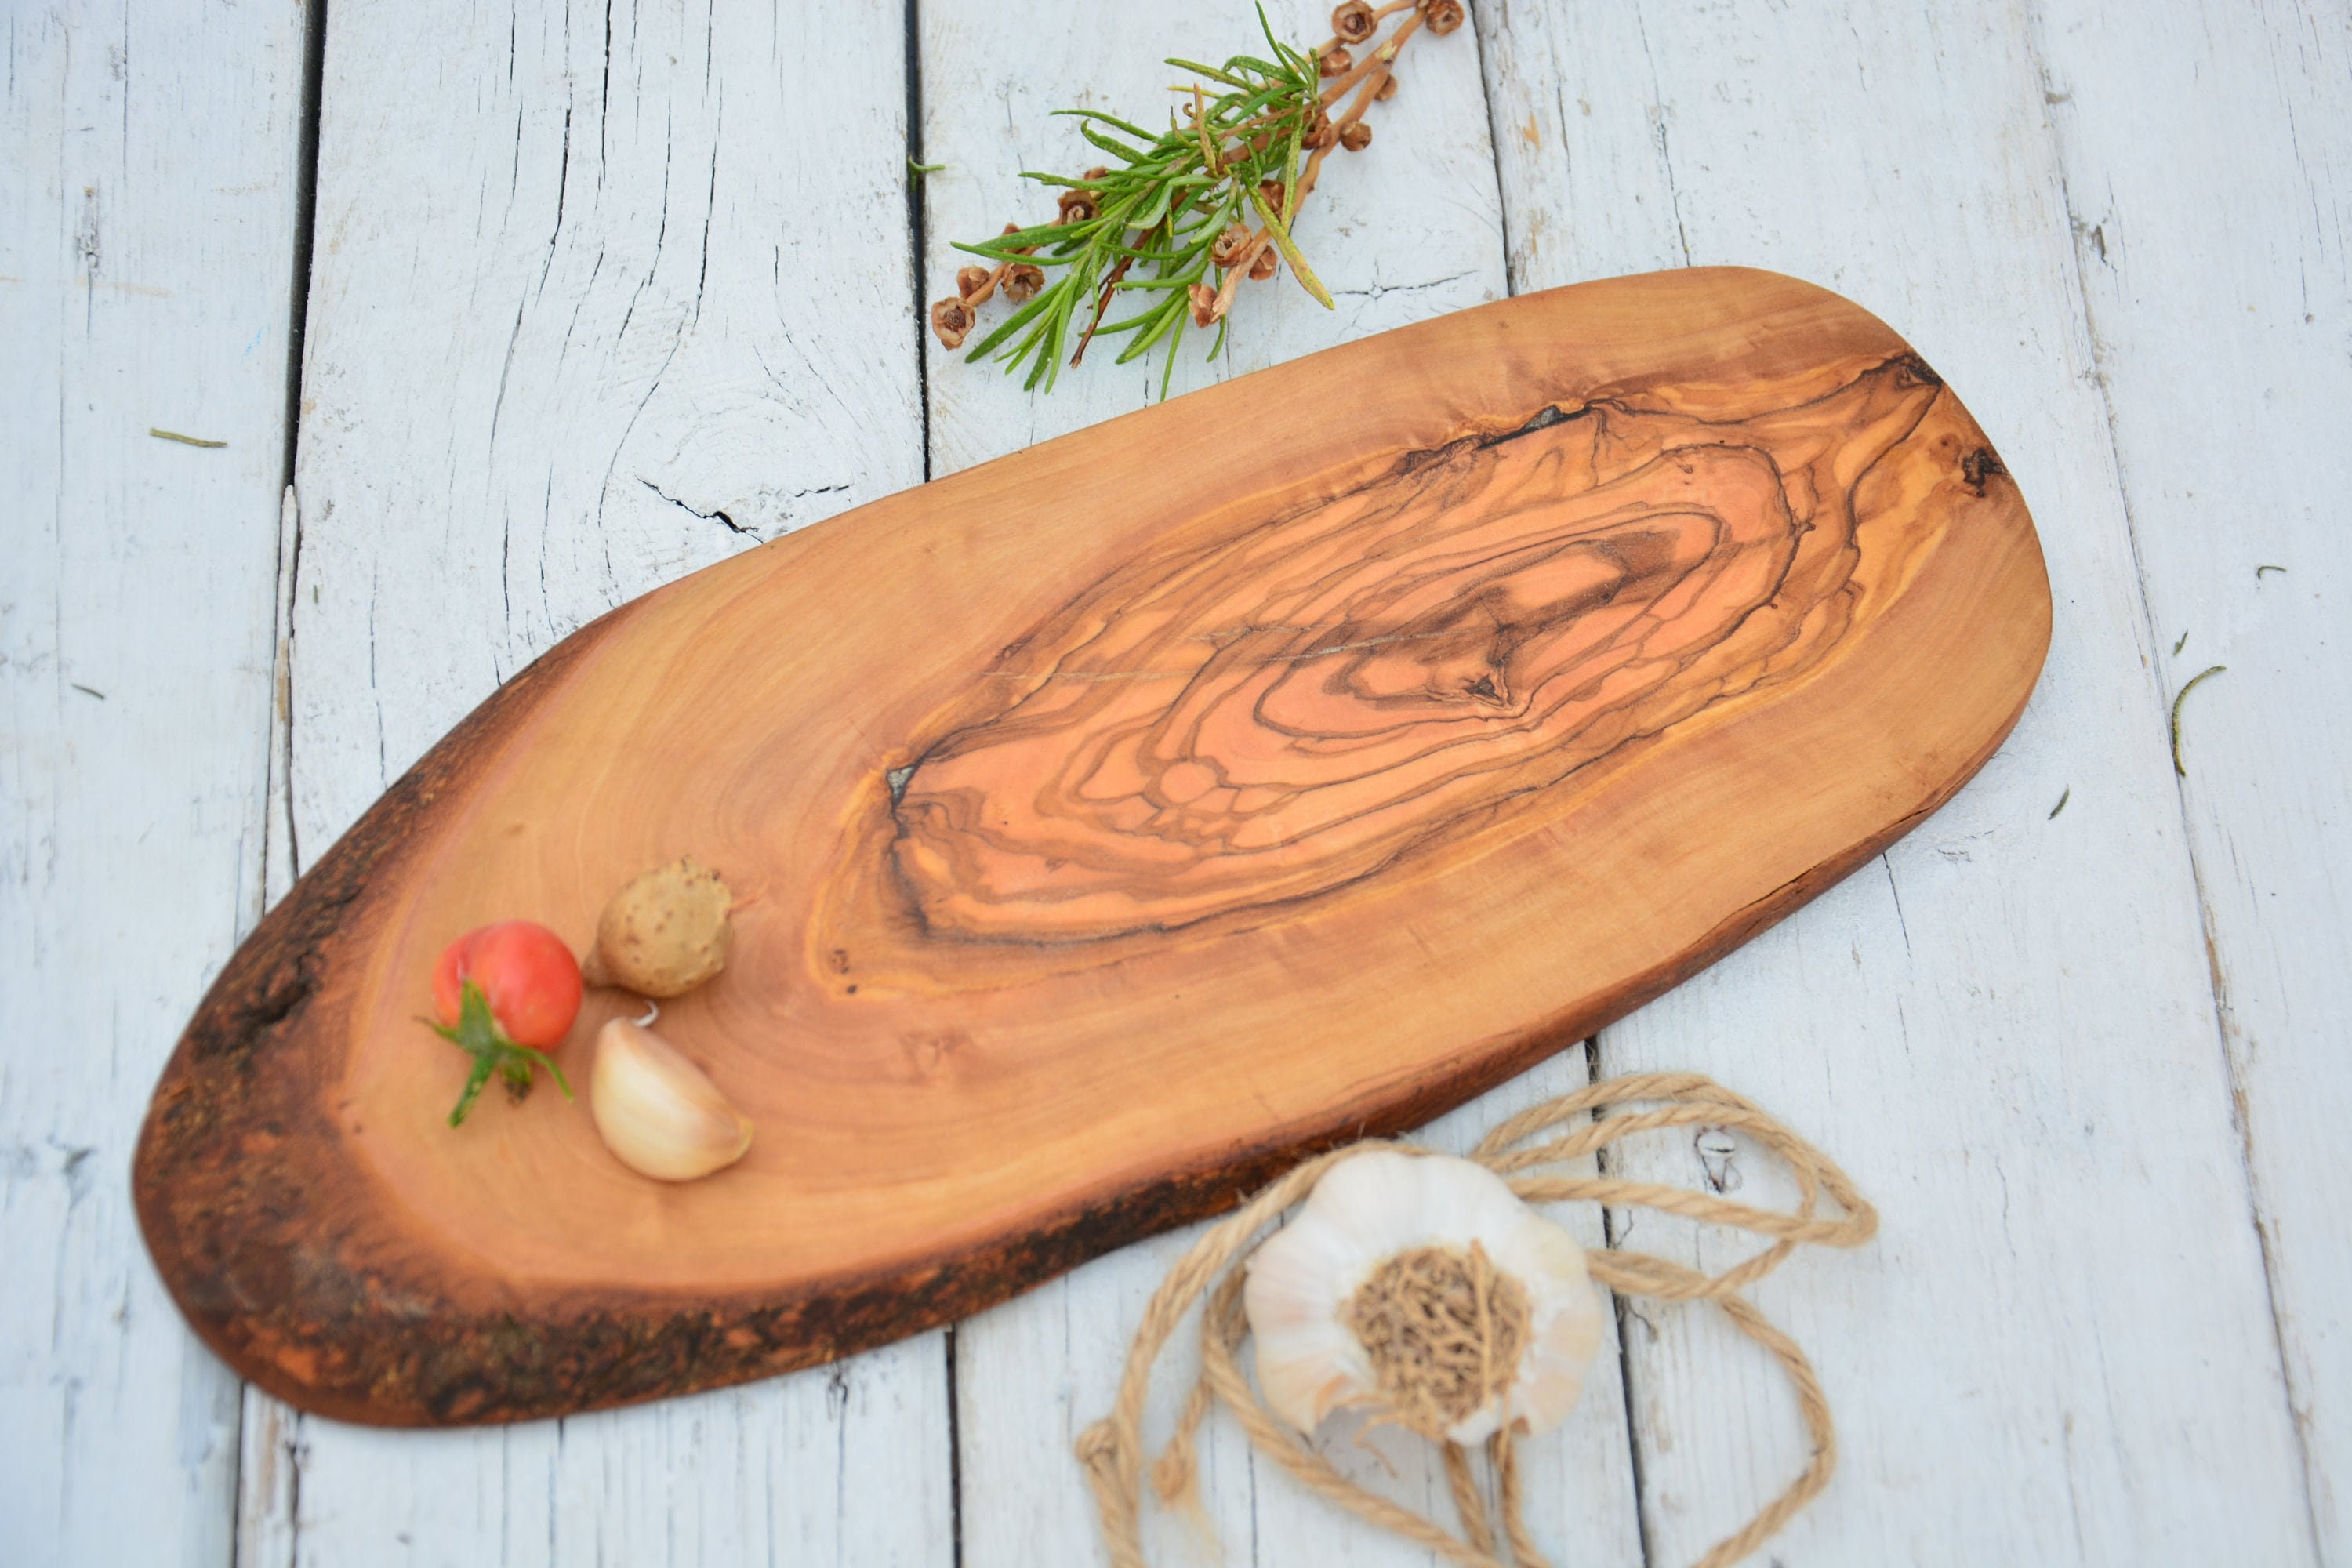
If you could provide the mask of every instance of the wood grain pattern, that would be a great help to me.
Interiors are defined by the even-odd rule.
[[[1915,362],[1898,359],[1807,403],[1733,421],[1598,403],[1496,437],[1468,437],[1343,497],[1150,557],[1088,587],[993,670],[1016,695],[993,700],[918,757],[897,801],[892,856],[929,936],[971,941],[1088,942],[1175,928],[1323,894],[1376,874],[1468,822],[1511,816],[1586,765],[1769,681],[1797,681],[1851,629],[1858,485],[1926,416],[1939,384]]]
[[[2000,742],[2031,687],[2049,630],[2038,551],[2018,494],[1960,405],[1885,327],[1830,294],[1772,276],[1723,270],[1593,284],[1391,333],[965,473],[711,569],[604,617],[519,675],[403,780],[298,886],[215,987],[158,1094],[137,1182],[157,1260],[203,1333],[255,1380],[311,1409],[392,1424],[516,1419],[704,1387],[833,1357],[981,1306],[1118,1242],[1209,1210],[1302,1146],[1423,1120],[1670,984],[1822,889],[1945,799]],[[1243,897],[1069,928],[942,931],[898,849],[956,782],[948,764],[1010,742],[1003,677],[1082,708],[1103,681],[1043,679],[1071,656],[1063,620],[1121,622],[1183,560],[1218,566],[1253,529],[1301,548],[1433,492],[1464,561],[1541,542],[1486,607],[1509,655],[1469,672],[1455,631],[1425,641],[1454,710],[1533,711],[1588,686],[1625,694],[1492,752],[1512,790],[1423,805],[1412,834]],[[664,1016],[762,1130],[751,1157],[722,1179],[656,1192],[609,1160],[582,1116],[548,1094],[452,1137],[437,1121],[456,1067],[413,1022],[432,952],[494,913],[526,912],[582,941],[604,892],[636,868],[690,847],[753,892],[729,977]],[[1347,614],[1307,635],[1317,658],[1438,611],[1402,568]],[[1696,625],[1652,701],[1643,659],[1609,658],[1606,638],[1627,629],[1597,563],[1654,621]],[[1226,605],[1168,617],[1179,670],[1214,685]],[[1105,455],[1121,441],[1204,476],[1195,487],[1147,487]],[[1308,381],[1401,389],[1334,421],[1296,395]],[[943,590],[975,575],[1006,591],[958,603]],[[855,616],[834,609],[850,582],[875,585]],[[1458,480],[1528,504],[1453,495]]]

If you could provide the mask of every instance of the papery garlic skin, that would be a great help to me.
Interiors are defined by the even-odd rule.
[[[608,1149],[625,1165],[643,1175],[680,1183],[708,1175],[740,1159],[751,1144],[753,1129],[699,1068],[651,1029],[618,1017],[604,1024],[598,1036],[589,1092],[591,1115]]]
[[[1345,1160],[1327,1172],[1286,1226],[1262,1243],[1248,1261],[1244,1303],[1255,1341],[1258,1382],[1269,1406],[1293,1426],[1308,1433],[1339,1407],[1381,1405],[1375,1368],[1345,1316],[1357,1291],[1388,1258],[1412,1249],[1435,1247],[1467,1252],[1474,1242],[1526,1291],[1529,1310],[1528,1342],[1508,1387],[1448,1427],[1444,1436],[1457,1444],[1479,1443],[1507,1424],[1538,1434],[1559,1423],[1575,1405],[1602,1335],[1602,1307],[1576,1239],[1519,1199],[1500,1176],[1469,1161],[1377,1149]]]

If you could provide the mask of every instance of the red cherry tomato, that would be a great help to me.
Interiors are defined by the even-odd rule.
[[[495,1023],[513,1043],[544,1050],[562,1041],[576,1016],[583,994],[583,978],[572,952],[553,931],[533,921],[513,921],[481,927],[454,941],[442,953],[434,972],[433,987],[436,1011],[443,1024],[454,1026],[459,1022],[463,983],[469,980],[481,988]]]

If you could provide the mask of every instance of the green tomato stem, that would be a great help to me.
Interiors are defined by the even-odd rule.
[[[453,1129],[461,1125],[494,1073],[503,1078],[517,1100],[527,1095],[534,1082],[533,1068],[545,1068],[567,1100],[574,1098],[566,1079],[555,1063],[542,1051],[520,1045],[508,1038],[499,1027],[479,984],[469,979],[461,984],[460,1018],[454,1027],[426,1020],[430,1028],[472,1056],[473,1064],[465,1085],[447,1120]]]

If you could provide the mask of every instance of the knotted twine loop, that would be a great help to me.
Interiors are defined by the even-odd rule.
[[[1693,1072],[1618,1077],[1530,1108],[1492,1129],[1468,1157],[1502,1176],[1528,1203],[1580,1201],[1649,1208],[1770,1238],[1768,1248],[1714,1276],[1647,1254],[1607,1247],[1586,1255],[1591,1278],[1622,1295],[1716,1303],[1740,1331],[1772,1353],[1790,1375],[1811,1444],[1807,1463],[1794,1481],[1746,1524],[1699,1558],[1694,1568],[1727,1568],[1755,1551],[1825,1488],[1837,1460],[1835,1431],[1825,1396],[1803,1351],[1738,1292],[1775,1269],[1801,1243],[1855,1247],[1875,1234],[1877,1215],[1834,1163],[1751,1101]],[[1486,1444],[1499,1495],[1499,1521],[1490,1519],[1466,1452],[1452,1442],[1441,1445],[1462,1536],[1351,1481],[1265,1405],[1237,1359],[1248,1330],[1242,1298],[1244,1265],[1269,1224],[1303,1199],[1331,1166],[1372,1149],[1428,1150],[1370,1140],[1307,1160],[1204,1234],[1173,1268],[1149,1304],[1130,1349],[1112,1412],[1087,1428],[1075,1447],[1097,1501],[1113,1568],[1148,1568],[1142,1551],[1143,1413],[1153,1365],[1187,1311],[1203,1299],[1201,1374],[1181,1409],[1175,1434],[1154,1468],[1153,1487],[1163,1501],[1197,1510],[1192,1445],[1213,1398],[1231,1410],[1253,1445],[1317,1494],[1465,1568],[1546,1568],[1527,1531],[1514,1435],[1507,1427]],[[1636,1133],[1688,1125],[1744,1131],[1792,1169],[1801,1195],[1795,1214],[1766,1210],[1682,1188],[1603,1177],[1538,1174],[1540,1168],[1580,1159]],[[1816,1217],[1824,1193],[1843,1214]],[[1654,1108],[1597,1114],[1637,1103]]]

